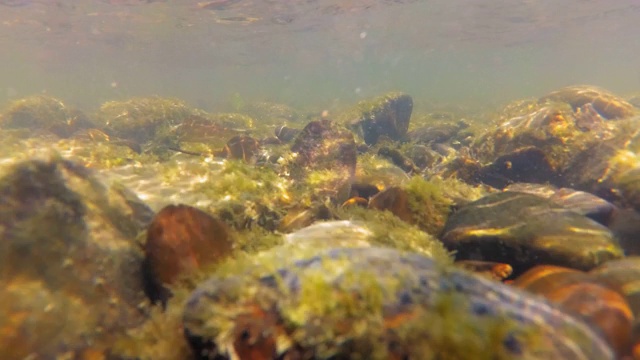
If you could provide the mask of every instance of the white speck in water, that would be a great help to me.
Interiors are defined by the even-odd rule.
[[[364,31],[362,32],[361,32],[359,36],[360,36],[360,39],[365,39],[367,35],[367,33],[368,32]]]

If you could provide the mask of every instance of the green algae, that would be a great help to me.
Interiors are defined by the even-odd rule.
[[[415,302],[393,310],[386,306],[397,301],[397,292],[412,286],[414,274],[391,276],[380,276],[377,271],[350,267],[352,260],[344,256],[333,258],[321,258],[319,267],[299,269],[286,266],[280,259],[301,259],[305,258],[281,253],[285,248],[277,248],[280,254],[243,260],[245,268],[239,267],[237,263],[219,268],[216,277],[220,280],[212,287],[204,286],[203,291],[213,291],[214,297],[196,306],[200,325],[196,325],[193,313],[187,316],[188,326],[201,336],[213,340],[222,348],[232,345],[239,331],[239,318],[252,311],[244,306],[250,304],[258,305],[266,314],[259,324],[266,337],[276,333],[280,351],[304,349],[317,358],[345,357],[356,359],[386,359],[394,355],[409,354],[427,359],[466,359],[471,354],[478,359],[507,359],[515,356],[504,347],[507,339],[529,350],[547,329],[519,325],[505,314],[485,317],[473,315],[467,294],[443,290],[429,296],[432,300],[417,298]],[[300,286],[295,292],[288,288],[279,275],[275,274],[275,287],[260,285],[259,279],[284,266],[294,272]],[[449,268],[444,264],[434,270],[445,275]]]
[[[510,338],[520,343],[523,348],[536,348],[535,343],[540,337],[532,327],[525,327],[504,316],[482,318],[484,317],[471,316],[468,301],[463,295],[445,292],[437,296],[432,307],[429,312],[420,312],[411,318],[404,324],[395,329],[396,336],[409,344],[408,350],[426,359],[451,360],[467,359],[471,358],[481,360],[505,360],[514,358],[514,354],[508,352],[505,346],[505,340]]]
[[[92,127],[92,122],[82,112],[68,107],[60,100],[49,96],[41,95],[37,95],[16,100],[10,103],[0,115],[0,128],[9,129],[29,129],[33,131],[48,131],[61,137],[67,137],[77,130]]]
[[[336,209],[335,213],[339,219],[355,221],[362,221],[373,234],[369,240],[372,245],[387,247],[405,251],[409,251],[419,253],[433,258],[442,263],[451,263],[452,257],[439,240],[418,228],[401,220],[388,211],[381,211],[356,207],[345,207],[347,208]]]
[[[231,199],[248,200],[262,199],[272,201],[286,195],[283,191],[286,187],[286,181],[279,177],[277,172],[268,167],[258,167],[250,165],[238,160],[224,160],[223,166],[215,179],[209,179],[198,186],[196,190],[214,198],[219,198],[223,197]]]
[[[560,171],[581,151],[587,148],[592,144],[600,140],[588,131],[582,131],[576,126],[573,112],[567,103],[549,103],[542,107],[532,104],[532,112],[510,119],[475,139],[472,145],[480,161],[490,163],[500,156],[512,153],[520,149],[532,146],[541,150],[554,171]]]
[[[218,172],[206,174],[202,177],[203,181],[194,185],[194,191],[210,199],[211,205],[207,208],[210,212],[218,214],[220,218],[233,227],[239,229],[255,225],[262,226],[272,230],[276,228],[278,219],[283,216],[284,208],[293,200],[289,190],[289,182],[269,167],[253,166],[239,160],[225,160]]]
[[[157,97],[147,97],[145,98],[134,98],[124,101],[109,101],[102,104],[97,114],[97,118],[104,124],[107,129],[114,133],[117,137],[132,139],[141,142],[149,141],[154,139],[159,135],[165,135],[170,131],[172,126],[176,126],[182,121],[192,116],[201,114],[201,112],[191,109],[182,100]]]
[[[383,95],[360,101],[356,105],[345,111],[337,115],[336,120],[343,123],[349,124],[351,121],[370,117],[385,107],[391,101],[401,96],[405,95],[403,92],[395,91],[394,92],[390,92]]]
[[[194,286],[184,286],[180,287],[172,287],[173,296],[167,303],[166,308],[152,307],[146,303],[144,309],[149,319],[136,328],[130,329],[117,337],[111,350],[113,354],[129,359],[148,360],[185,360],[194,357],[183,333],[182,320],[185,303]]]
[[[245,254],[253,254],[268,250],[276,246],[282,245],[283,241],[282,235],[266,230],[262,227],[253,227],[249,229],[237,232],[234,241],[234,248],[235,250]]]
[[[296,195],[297,203],[304,206],[309,207],[316,202],[322,202],[326,199],[330,199],[338,203],[344,202],[348,199],[351,185],[351,180],[348,174],[345,174],[345,171],[339,171],[328,169],[320,169],[318,170],[308,170],[302,180],[295,183],[292,189]]]
[[[176,129],[186,120],[192,118],[206,118],[207,114],[203,111],[190,108],[183,102],[176,99],[156,97],[147,97],[145,98],[133,98],[126,101],[111,101],[103,103],[97,113],[97,118],[107,132],[116,137],[133,141],[142,145],[144,151],[152,153],[163,159],[167,159],[175,152],[171,149],[180,148],[180,137]]]
[[[380,190],[393,186],[401,186],[407,183],[410,178],[403,170],[393,164],[387,159],[374,154],[369,153],[367,154],[359,155],[354,182],[374,185]]]
[[[445,182],[428,181],[419,176],[413,176],[405,188],[408,196],[409,207],[413,215],[414,220],[418,227],[430,234],[437,236],[442,230],[451,211],[452,200],[446,197],[441,187]]]

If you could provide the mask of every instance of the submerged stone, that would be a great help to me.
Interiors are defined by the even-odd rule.
[[[602,282],[595,276],[591,274],[567,268],[545,265],[532,268],[513,281],[512,285],[543,296],[553,302],[558,304],[569,313],[579,316],[595,328],[600,330],[607,341],[620,357],[630,353],[631,329],[634,317],[628,303],[622,295]]]
[[[315,184],[322,195],[337,199],[340,203],[348,197],[349,189],[355,175],[357,156],[356,144],[352,133],[345,128],[328,119],[309,122],[297,136],[290,149],[295,155],[291,168],[291,174],[294,179],[300,180],[305,179],[313,183],[315,179],[310,179],[312,172],[316,172],[321,183]]]
[[[546,264],[564,266],[577,269],[588,270],[606,261],[622,257],[623,252],[614,236],[607,228],[588,218],[558,205],[552,201],[530,194],[509,191],[489,195],[479,200],[466,205],[450,216],[443,232],[442,239],[447,248],[456,252],[456,258],[502,262],[511,264],[517,274],[535,265]]]
[[[513,268],[508,264],[488,261],[474,260],[461,260],[454,262],[455,266],[486,277],[492,280],[501,281],[505,280],[511,276],[513,272]]]
[[[94,127],[91,120],[82,112],[68,107],[61,100],[47,96],[41,95],[20,99],[13,102],[0,114],[0,128],[5,129],[28,129],[35,133],[46,131],[63,138],[67,138],[77,131]]]
[[[591,104],[597,112],[608,119],[619,119],[629,117],[638,113],[638,109],[625,100],[604,89],[595,86],[581,85],[576,85],[563,88],[540,98],[540,102],[550,101],[560,101],[568,103],[575,109],[579,108],[587,104]]]
[[[549,199],[563,207],[588,217],[604,225],[608,224],[614,212],[617,208],[615,205],[593,194],[568,188],[557,188],[550,185],[535,184],[529,183],[518,183],[507,186],[504,190],[516,192],[528,193]]]
[[[361,101],[355,108],[341,116],[341,119],[345,121],[356,133],[360,134],[366,144],[371,145],[376,144],[379,138],[384,135],[392,140],[402,140],[407,133],[413,108],[413,99],[409,94],[393,92],[373,99]]]
[[[287,143],[291,141],[299,134],[301,130],[282,125],[282,126],[277,127],[275,130],[275,136],[281,141],[285,143]]]
[[[640,358],[640,288],[639,284],[640,274],[640,257],[636,256],[632,256],[608,262],[590,271],[590,274],[595,277],[601,282],[609,286],[624,295],[634,316],[634,320],[630,336],[631,338],[631,352],[634,359]]]
[[[180,100],[155,97],[148,98],[134,98],[127,101],[110,101],[102,104],[98,113],[98,117],[103,123],[107,131],[120,138],[133,140],[139,143],[144,143],[167,136],[171,133],[172,129],[188,118],[198,114]]]
[[[423,126],[412,130],[407,133],[407,138],[412,142],[419,144],[425,144],[444,143],[455,137],[460,131],[468,127],[470,125],[464,121],[459,121],[457,122],[444,122]]]
[[[130,194],[101,184],[90,170],[70,161],[55,158],[47,161],[37,160],[25,161],[3,169],[0,182],[0,286],[3,300],[0,304],[0,328],[5,335],[0,341],[0,358],[51,358],[59,356],[81,357],[86,351],[104,356],[118,335],[143,321],[144,316],[139,306],[145,302],[141,272],[142,253],[135,239],[149,216],[150,210]]]
[[[436,359],[445,356],[452,358],[468,358],[471,353],[476,359],[581,359],[585,358],[614,359],[609,346],[589,327],[546,302],[518,290],[464,271],[446,267],[423,255],[402,253],[389,248],[368,248],[334,248],[309,257],[293,258],[271,271],[259,266],[242,273],[214,277],[200,285],[192,294],[184,309],[184,329],[197,357],[201,359],[251,359],[296,358],[374,359],[407,358]]]
[[[230,139],[222,150],[215,155],[231,159],[235,159],[244,161],[250,163],[254,161],[260,149],[260,145],[258,141],[252,137],[247,135],[239,135]]]
[[[147,240],[145,244],[145,257],[144,264],[147,293],[151,300],[165,302],[169,296],[169,290],[163,286],[174,284],[178,279],[206,266],[222,260],[231,253],[232,247],[231,235],[227,227],[223,222],[196,208],[185,205],[169,205],[159,211],[147,229]]]
[[[329,169],[344,169],[348,175],[353,176],[355,172],[357,154],[354,139],[352,134],[332,121],[324,119],[310,122],[298,135],[290,149],[297,154],[297,163],[314,170]]]
[[[478,174],[480,181],[496,188],[503,188],[509,184],[516,182],[530,182],[537,183],[556,182],[557,175],[557,171],[552,164],[548,156],[543,151],[536,147],[531,146],[518,149],[510,153],[501,156],[496,159],[489,165],[482,167]]]

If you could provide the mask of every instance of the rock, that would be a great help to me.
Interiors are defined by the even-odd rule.
[[[243,272],[214,277],[203,283],[193,292],[184,309],[184,330],[195,352],[202,359],[321,358],[369,358],[373,359],[438,357],[465,358],[470,354],[482,358],[546,359],[550,358],[577,359],[588,358],[613,359],[613,354],[607,344],[589,327],[546,302],[518,290],[464,271],[439,265],[431,259],[417,254],[408,254],[385,248],[336,248],[321,252],[314,256],[290,258],[272,271],[270,266],[254,265]]]
[[[341,116],[340,119],[346,123],[357,133],[363,138],[366,144],[370,145],[377,144],[379,136],[385,136],[393,140],[402,140],[407,133],[413,108],[413,99],[407,94],[393,92],[373,99],[361,101],[355,108]]]
[[[464,121],[460,121],[456,122],[444,122],[422,126],[408,132],[407,137],[410,141],[419,144],[424,144],[445,143],[456,136],[460,131],[468,127],[470,125]]]
[[[292,128],[284,125],[277,127],[275,131],[275,136],[281,141],[285,143],[287,143],[291,141],[299,134],[301,130]]]
[[[546,185],[526,183],[518,183],[507,186],[504,190],[516,192],[528,193],[549,199],[553,201],[557,204],[567,209],[572,210],[579,214],[583,215],[592,219],[603,225],[607,226],[613,214],[618,209],[615,205],[599,197],[589,193],[568,188],[556,188],[550,185]]]
[[[330,120],[319,120],[308,123],[295,140],[290,150],[298,154],[296,162],[313,170],[336,169],[342,170],[350,177],[355,176],[356,160],[357,155],[353,135]]]
[[[624,297],[619,293],[600,282],[597,277],[577,270],[553,266],[536,266],[523,274],[514,281],[512,285],[543,296],[553,302],[558,304],[569,313],[580,317],[593,326],[601,331],[607,341],[620,357],[630,353],[631,330],[634,317]]]
[[[543,151],[536,147],[531,146],[515,150],[508,154],[503,155],[494,160],[491,164],[481,168],[478,175],[481,182],[497,188],[503,188],[508,185],[515,182],[531,182],[536,183],[557,182],[557,170],[551,162],[548,156]]]
[[[513,268],[509,264],[486,261],[472,260],[462,260],[454,262],[455,266],[496,281],[501,281],[505,280],[511,276],[513,272]]]
[[[534,109],[524,115],[514,117],[504,122],[494,129],[488,131],[474,141],[471,151],[484,166],[480,172],[480,179],[495,187],[501,188],[513,182],[529,182],[558,184],[558,177],[567,166],[574,156],[594,142],[602,140],[595,133],[581,131],[576,125],[574,115],[569,107],[555,104]]]
[[[95,178],[91,171],[70,161],[54,158],[48,161],[32,160],[18,163],[2,170],[0,181],[0,286],[3,300],[0,305],[2,337],[0,347],[0,358],[52,358],[58,356],[82,357],[84,353],[105,356],[116,338],[128,329],[141,323],[145,319],[140,307],[145,302],[141,272],[142,254],[135,240],[150,212],[140,201],[118,189],[109,188]]]
[[[8,106],[0,116],[0,128],[7,129],[27,129],[31,130],[32,134],[44,131],[52,133],[62,138],[67,138],[77,131],[94,127],[93,123],[85,114],[78,110],[70,108],[64,104],[61,100],[47,96],[42,95],[24,98],[14,101]]]
[[[606,261],[622,257],[623,252],[614,236],[608,229],[592,220],[573,211],[565,209],[551,201],[534,195],[509,191],[488,195],[459,209],[450,216],[443,231],[442,240],[448,249],[456,252],[456,258],[460,260],[468,259],[500,262],[511,264],[516,275],[536,265],[546,264],[563,266],[587,271]]]
[[[342,202],[348,198],[349,189],[355,175],[357,155],[355,141],[352,133],[330,120],[325,119],[310,122],[298,135],[291,147],[291,151],[296,154],[291,169],[291,176],[298,181],[309,178],[311,172],[316,172],[323,177],[322,184],[316,184],[324,187],[318,196],[327,196]]]
[[[408,182],[406,187],[390,187],[380,192],[371,198],[369,202],[369,208],[381,211],[388,211],[407,223],[415,225],[422,230],[430,234],[435,236],[439,235],[443,228],[447,218],[450,212],[453,201],[449,195],[443,188],[445,184],[442,182],[425,180],[418,176],[415,176]]]
[[[631,332],[631,350],[634,360],[640,356],[640,288],[636,285],[640,276],[640,257],[636,256],[631,256],[626,258],[608,262],[590,271],[590,274],[603,283],[623,294],[627,301],[634,316],[633,326]]]
[[[165,303],[170,295],[169,290],[164,286],[174,284],[178,279],[183,278],[197,270],[202,269],[227,257],[232,251],[233,243],[229,229],[223,222],[196,208],[185,205],[169,205],[159,211],[147,229],[147,239],[145,245],[145,256],[144,265],[147,293],[153,302],[159,301]]]
[[[231,159],[243,160],[248,163],[253,162],[257,156],[260,148],[259,142],[255,139],[247,135],[239,135],[230,139],[222,150],[215,155]]]
[[[121,102],[117,101],[110,101],[102,104],[98,113],[98,117],[103,123],[109,133],[120,138],[132,140],[141,143],[160,140],[163,138],[175,136],[173,129],[187,119],[199,115],[182,101],[157,97],[136,98]]]
[[[415,174],[420,173],[420,169],[416,167],[416,166],[411,159],[404,155],[398,149],[394,149],[384,146],[379,149],[377,154],[382,157],[389,159],[392,163],[400,168],[409,174]]]
[[[540,98],[539,102],[554,101],[561,101],[570,104],[574,110],[587,104],[591,104],[598,113],[608,119],[620,119],[629,117],[639,113],[635,107],[625,100],[604,89],[598,87],[585,85],[578,85],[576,86],[571,86],[560,89]]]

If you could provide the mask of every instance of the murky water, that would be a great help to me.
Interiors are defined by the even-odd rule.
[[[636,283],[640,273],[640,0],[0,0],[0,359],[294,359],[311,358],[586,359],[640,359],[640,291]]]
[[[623,94],[640,90],[638,24],[640,20],[640,4],[634,0],[519,0],[488,0],[474,1],[452,0],[315,0],[212,0],[208,1],[98,0],[53,1],[45,0],[2,0],[0,4],[0,102],[44,91],[85,108],[92,108],[107,100],[154,94],[179,97],[197,106],[212,110],[233,97],[266,99],[300,105],[329,106],[336,103],[350,103],[359,98],[395,89],[411,93],[418,101],[475,104],[496,104],[522,97],[537,96],[564,85],[582,83],[598,85]]]

